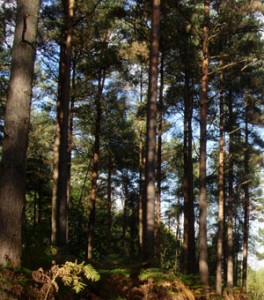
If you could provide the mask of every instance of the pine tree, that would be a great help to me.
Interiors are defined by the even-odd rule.
[[[204,2],[204,20],[203,35],[202,50],[203,54],[202,69],[202,75],[200,105],[200,165],[199,169],[200,173],[199,178],[200,185],[199,204],[200,209],[199,226],[199,269],[201,282],[206,286],[208,286],[209,282],[208,261],[207,252],[207,209],[206,186],[206,158],[207,154],[206,152],[207,138],[206,127],[207,123],[208,89],[208,82],[209,60],[209,30],[210,8],[209,10],[210,1],[206,0]]]
[[[62,0],[64,24],[62,35],[62,39],[60,43],[60,54],[59,71],[58,88],[57,111],[56,127],[54,149],[53,179],[54,183],[53,187],[52,208],[52,230],[51,237],[52,243],[61,246],[65,246],[68,240],[67,223],[68,205],[67,201],[68,197],[67,195],[68,173],[69,172],[68,165],[68,146],[69,124],[70,87],[71,79],[72,45],[73,24],[74,4],[74,0]]]
[[[153,0],[152,5],[152,22],[151,45],[150,53],[149,76],[149,86],[147,108],[147,117],[146,140],[146,148],[145,185],[146,190],[143,208],[144,214],[143,241],[143,250],[144,258],[148,260],[152,265],[154,262],[154,236],[155,204],[155,170],[156,166],[155,162],[156,158],[156,126],[157,104],[157,86],[158,76],[159,54],[160,17],[160,0]]]
[[[22,213],[24,203],[25,189],[26,154],[28,143],[29,119],[35,56],[37,32],[38,17],[40,2],[36,0],[30,2],[22,0],[17,0],[16,26],[12,54],[10,81],[6,105],[4,133],[1,171],[0,192],[0,225],[1,229],[0,236],[0,264],[4,264],[10,263],[15,267],[19,267],[22,248],[21,239]]]

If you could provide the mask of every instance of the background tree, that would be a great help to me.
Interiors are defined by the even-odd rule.
[[[60,58],[59,67],[58,90],[57,110],[56,133],[54,147],[54,162],[53,179],[54,181],[52,203],[52,234],[51,239],[54,244],[61,246],[65,246],[68,238],[67,226],[68,218],[67,216],[68,212],[68,198],[67,194],[68,174],[69,170],[68,165],[68,149],[69,121],[70,90],[71,80],[72,44],[73,24],[74,4],[74,0],[67,0],[62,1],[63,15],[63,19],[64,25],[62,29],[62,39],[60,43]]]

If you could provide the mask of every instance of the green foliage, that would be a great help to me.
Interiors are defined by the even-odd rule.
[[[108,276],[117,275],[125,278],[129,278],[130,276],[130,270],[128,269],[119,268],[110,270],[102,269],[98,271],[100,275],[105,277]]]
[[[250,270],[249,269],[248,275],[248,279],[247,286],[248,292],[252,300],[260,300],[264,299],[264,287],[263,282],[264,274],[264,270],[263,268],[256,271]]]
[[[150,268],[146,269],[142,268],[142,264],[136,263],[129,265],[129,268],[117,268],[108,270],[104,269],[100,270],[101,280],[93,286],[93,292],[102,299],[114,300],[119,299],[153,299],[157,300],[161,299],[172,300],[176,299],[183,300],[195,300],[192,291],[182,282],[180,278],[176,276],[169,270],[168,271],[158,268]]]
[[[148,269],[143,270],[140,272],[139,279],[142,281],[147,281],[151,280],[157,283],[159,283],[166,279],[167,280],[171,280],[175,279],[175,276],[159,268],[150,268]]]
[[[87,265],[83,262],[79,264],[76,262],[70,262],[68,261],[60,266],[55,264],[46,272],[41,268],[36,271],[33,271],[32,274],[33,280],[39,285],[35,288],[35,292],[38,296],[43,295],[45,300],[50,296],[58,292],[60,288],[58,283],[62,282],[64,286],[69,287],[76,293],[80,293],[87,285],[83,282],[83,277],[90,281],[97,281],[100,279],[100,275],[98,273],[91,265]]]
[[[77,293],[79,293],[86,285],[86,284],[82,282],[81,274],[82,276],[82,273],[86,279],[93,281],[98,281],[100,278],[100,276],[94,268],[90,265],[85,265],[83,261],[81,264],[79,264],[71,262],[67,262],[59,268],[57,272],[59,272],[58,276],[62,279],[62,281],[65,285],[70,287]]]

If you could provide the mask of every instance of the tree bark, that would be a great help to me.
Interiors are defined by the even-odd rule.
[[[145,182],[144,165],[143,150],[143,146],[142,137],[141,139],[142,131],[140,127],[139,138],[140,138],[139,145],[139,209],[138,215],[139,219],[138,221],[139,231],[139,243],[140,251],[142,254],[143,248],[143,235],[144,219],[143,214],[144,216],[144,210],[143,206],[145,189]]]
[[[209,58],[208,48],[209,40],[209,18],[210,10],[209,6],[210,2],[209,0],[204,0],[204,21],[203,36],[202,51],[203,55],[202,68],[202,88],[200,100],[200,157],[199,168],[200,172],[199,179],[200,184],[199,203],[200,212],[199,223],[199,267],[200,279],[203,284],[208,288],[209,280],[208,262],[207,245],[207,206],[206,183],[206,159],[207,137],[207,113],[208,99],[207,95],[208,91],[208,80]]]
[[[219,135],[220,133],[219,140],[219,160],[218,195],[218,225],[217,248],[217,259],[216,282],[216,291],[220,296],[222,293],[222,285],[223,281],[222,274],[223,252],[224,230],[224,148],[225,144],[224,139],[224,96],[223,94],[224,76],[222,71],[220,74],[220,88],[219,111]],[[221,58],[219,65],[220,69],[223,65],[223,62]]]
[[[146,160],[145,177],[146,181],[145,188],[146,189],[144,203],[144,217],[143,240],[143,255],[145,259],[149,261],[150,264],[154,264],[154,242],[155,198],[155,171],[156,141],[156,125],[157,103],[158,68],[159,62],[159,46],[160,24],[160,0],[152,0],[152,21],[151,44],[150,54],[149,77],[149,87],[147,107],[147,120],[146,153]]]
[[[184,141],[183,145],[184,161],[184,180],[183,184],[184,190],[184,232],[183,237],[184,259],[184,273],[187,274],[195,273],[196,258],[195,247],[195,240],[194,217],[194,208],[193,185],[193,174],[192,151],[192,125],[193,103],[190,92],[190,64],[188,64],[188,45],[187,40],[185,44],[184,55],[185,60],[184,63],[185,70],[184,95]]]
[[[233,245],[233,190],[233,184],[234,180],[233,169],[233,153],[234,149],[233,132],[233,103],[232,94],[230,93],[228,97],[229,120],[229,141],[228,176],[228,187],[227,220],[227,284],[228,292],[232,292],[233,285],[234,279],[234,268]]]
[[[108,163],[108,167],[107,186],[107,227],[106,231],[107,235],[106,239],[107,241],[107,251],[110,255],[112,248],[112,237],[111,233],[112,225],[112,172],[113,166],[111,152],[109,152]]]
[[[74,114],[75,96],[74,94],[76,90],[76,82],[75,84],[76,78],[76,61],[77,60],[73,59],[72,68],[72,81],[71,79],[72,85],[70,99],[69,121],[68,146],[68,170],[67,177],[68,175],[67,182],[67,207],[69,207],[71,194],[71,177],[72,159],[73,139],[74,118]],[[68,218],[68,213],[67,216],[67,221],[66,223],[67,227],[66,231],[67,235],[66,238],[68,242],[68,236],[69,232],[68,225],[69,227]]]
[[[6,105],[1,169],[0,192],[0,264],[4,265],[8,263],[15,267],[20,267],[20,258],[22,249],[21,238],[22,215],[25,193],[25,179],[26,155],[28,143],[28,139],[30,116],[30,105],[34,68],[36,44],[38,17],[40,1],[17,0],[16,24],[12,54],[10,81]]]
[[[141,256],[143,253],[143,238],[144,216],[144,203],[145,195],[144,197],[145,191],[145,163],[144,146],[143,146],[145,138],[145,130],[143,125],[142,122],[145,118],[145,116],[142,116],[139,121],[139,175],[139,195],[138,216],[139,245],[139,249]],[[143,102],[144,93],[143,88],[144,83],[143,80],[143,68],[141,65],[140,74],[140,104],[144,103]]]
[[[128,183],[129,185],[128,175],[129,174],[125,173],[122,175],[122,179],[124,198],[123,215],[122,234],[122,241],[123,253],[126,253],[126,243],[127,237],[126,239],[128,223],[129,207],[129,194]]]
[[[160,89],[159,99],[158,122],[158,136],[157,159],[157,188],[156,211],[156,228],[155,251],[155,255],[156,263],[159,267],[161,260],[161,194],[162,172],[162,141],[163,119],[163,111],[164,107],[163,100],[164,76],[164,54],[161,55],[160,72]]]
[[[88,241],[87,253],[87,257],[90,261],[93,256],[93,246],[95,226],[96,210],[97,183],[98,177],[99,166],[100,156],[100,151],[101,129],[101,123],[102,113],[101,100],[104,86],[105,78],[105,70],[101,70],[100,75],[98,79],[98,92],[95,99],[96,103],[96,112],[95,131],[94,138],[95,136],[92,164],[91,190],[90,195],[90,209],[88,225],[87,239]]]
[[[64,23],[64,29],[62,41],[60,47],[59,77],[58,86],[57,112],[54,151],[53,174],[53,184],[52,207],[52,230],[51,239],[53,244],[60,246],[65,246],[67,243],[67,221],[68,217],[67,196],[67,192],[68,174],[69,170],[68,165],[68,149],[69,127],[69,115],[70,93],[70,88],[72,49],[73,20],[74,10],[74,0],[62,0]]]
[[[249,184],[249,177],[248,179],[249,169],[249,145],[248,138],[249,140],[248,119],[248,103],[246,103],[245,112],[245,137],[244,158],[244,170],[245,174],[244,191],[244,197],[245,195],[244,204],[244,220],[243,241],[243,259],[242,280],[242,286],[245,292],[247,291],[247,279],[248,257],[248,247],[249,231],[249,227],[250,205]]]

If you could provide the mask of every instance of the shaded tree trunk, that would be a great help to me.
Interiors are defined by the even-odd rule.
[[[186,41],[184,52],[185,62],[184,102],[184,141],[183,145],[184,159],[184,180],[183,184],[184,190],[184,232],[183,237],[184,259],[184,273],[187,274],[195,273],[196,258],[195,247],[195,241],[194,218],[194,208],[193,185],[193,174],[192,151],[192,123],[193,105],[193,101],[190,92],[190,75],[189,77],[190,69],[190,65],[187,60],[189,58],[188,53],[188,46]]]
[[[70,98],[69,122],[68,145],[68,170],[67,177],[68,175],[67,182],[67,206],[68,208],[70,203],[71,189],[71,173],[72,159],[73,139],[74,116],[74,112],[75,98],[74,94],[76,90],[76,86],[75,82],[76,76],[76,63],[75,59],[73,59],[72,68],[72,86]],[[66,232],[67,235],[66,238],[68,242],[68,236],[69,232],[68,227],[68,215],[67,213],[67,218],[66,227],[67,225]]]
[[[123,215],[122,234],[122,239],[123,253],[126,253],[126,236],[128,224],[128,220],[129,204],[129,197],[128,182],[128,178],[127,174],[123,174],[122,178],[124,195],[124,200]]]
[[[39,186],[38,191],[38,224],[40,224],[42,220],[42,190],[41,186]]]
[[[249,231],[249,227],[250,205],[249,184],[249,177],[248,179],[249,169],[249,144],[248,140],[249,136],[248,123],[248,103],[246,103],[245,114],[245,137],[244,158],[244,170],[245,174],[244,191],[244,220],[243,241],[243,259],[242,280],[242,286],[245,292],[246,292],[247,288],[247,278],[248,258],[248,247]]]
[[[140,252],[142,252],[143,248],[143,225],[144,227],[143,220],[144,220],[143,213],[143,203],[145,187],[145,179],[144,168],[143,149],[143,143],[141,137],[141,133],[140,131],[139,152],[139,210],[138,214],[139,218],[138,222],[139,228],[139,242]]]
[[[233,114],[233,102],[232,95],[233,94],[229,93],[228,98],[229,121],[229,141],[228,176],[228,192],[227,215],[227,285],[229,293],[233,287],[234,275],[234,267],[233,246],[233,193],[233,184],[234,180],[233,169],[233,154],[234,150],[233,131],[233,123],[234,119]]]
[[[60,246],[65,246],[67,243],[67,224],[68,216],[67,196],[68,174],[69,170],[68,166],[69,160],[68,144],[69,132],[69,115],[70,93],[71,63],[72,53],[72,38],[73,28],[72,26],[74,10],[74,0],[63,0],[62,3],[63,9],[64,23],[63,38],[60,47],[59,77],[58,86],[57,112],[54,151],[53,174],[53,184],[52,207],[52,230],[51,239],[53,244]]]
[[[100,75],[98,81],[98,92],[95,99],[96,103],[96,111],[95,132],[94,137],[95,137],[93,154],[92,163],[91,189],[89,202],[90,206],[90,210],[88,224],[87,241],[88,239],[87,256],[88,259],[92,259],[93,255],[93,245],[95,228],[96,208],[97,184],[99,167],[100,155],[100,150],[101,128],[101,123],[102,113],[101,100],[104,86],[105,78],[105,70],[101,70]]]
[[[220,74],[220,88],[219,111],[219,143],[219,159],[218,192],[218,224],[217,247],[217,259],[216,282],[216,292],[221,295],[222,293],[222,286],[223,280],[222,275],[223,253],[224,229],[224,149],[225,145],[224,138],[224,96],[223,94],[224,76],[222,71]],[[223,62],[221,58],[219,65],[220,70],[223,65]]]
[[[207,248],[207,206],[206,183],[206,170],[207,164],[206,159],[207,137],[207,117],[208,95],[207,97],[208,89],[208,80],[209,58],[208,48],[209,42],[209,23],[210,7],[209,9],[210,1],[208,0],[204,0],[204,21],[203,36],[202,51],[203,55],[202,68],[202,88],[200,100],[200,157],[199,168],[200,172],[199,179],[200,186],[199,201],[200,214],[199,221],[199,267],[200,279],[202,283],[206,286],[208,286],[209,282],[208,259]]]
[[[210,1],[206,0],[204,2],[204,17],[203,40],[202,51],[203,55],[202,70],[202,89],[200,101],[200,165],[199,163],[200,174],[199,178],[200,186],[199,203],[200,213],[199,224],[200,222],[199,235],[199,265],[200,279],[202,283],[208,286],[209,275],[208,268],[207,245],[207,207],[206,184],[206,158],[207,136],[207,111],[208,99],[207,95],[208,91],[208,80],[209,58],[208,48],[209,30],[209,14],[210,12],[209,7]]]
[[[145,175],[144,171],[145,167],[145,160],[143,142],[145,137],[142,126],[140,123],[139,130],[139,194],[138,217],[139,239],[139,245],[141,254],[142,254],[143,248],[143,229],[144,225],[143,208],[143,204],[145,197],[144,195],[145,191]],[[142,103],[144,94],[143,93],[143,69],[141,65],[140,80],[140,103]]]
[[[108,162],[108,166],[107,185],[107,227],[106,231],[107,235],[106,239],[107,241],[107,252],[110,253],[111,253],[112,247],[112,237],[111,233],[112,223],[112,169],[113,167],[111,153],[109,153]]]
[[[30,105],[33,77],[35,57],[38,17],[40,1],[38,0],[33,1],[17,0],[16,24],[12,54],[10,80],[6,105],[2,154],[0,190],[0,264],[5,265],[7,262],[15,267],[19,267],[22,248],[21,239],[22,214],[25,194],[25,181],[26,155],[28,143],[28,139],[30,116]]]
[[[161,55],[160,72],[160,90],[159,99],[158,122],[158,136],[157,159],[157,187],[156,210],[156,232],[155,249],[156,253],[155,254],[156,264],[160,266],[161,256],[161,194],[162,172],[162,141],[163,119],[163,111],[164,107],[163,102],[164,75],[164,54]]]
[[[154,263],[154,242],[155,198],[155,171],[156,141],[156,125],[157,103],[157,89],[158,75],[159,53],[160,16],[160,0],[152,0],[152,21],[151,44],[150,56],[149,75],[149,85],[147,109],[146,157],[145,177],[146,181],[145,188],[146,189],[144,203],[144,215],[143,238],[143,252],[144,258],[152,264]]]

